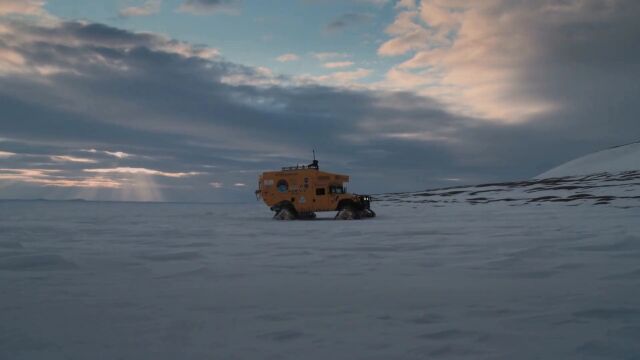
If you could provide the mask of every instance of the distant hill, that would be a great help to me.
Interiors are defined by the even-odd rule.
[[[478,205],[482,204],[505,203],[511,206],[540,205],[544,203],[552,204],[581,205],[610,205],[623,208],[640,206],[640,142],[607,149],[575,159],[539,175],[535,179],[520,181],[463,186],[404,193],[382,194],[376,196],[376,200],[396,203],[425,204],[438,207],[460,204]]]
[[[537,176],[536,179],[554,178],[602,173],[609,173],[613,174],[628,171],[635,171],[640,170],[640,142],[636,142],[629,144],[607,149],[584,156],[570,161],[545,172]]]

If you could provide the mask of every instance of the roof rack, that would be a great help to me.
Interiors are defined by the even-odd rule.
[[[319,164],[318,160],[315,159],[315,149],[314,151],[314,158],[312,163],[308,165],[297,165],[294,167],[282,167],[282,171],[301,170],[308,169],[312,169],[319,170]]]
[[[298,170],[313,169],[318,170],[318,166],[308,165],[307,166],[303,165],[296,165],[298,166],[285,167],[281,167],[282,171],[289,171]]]

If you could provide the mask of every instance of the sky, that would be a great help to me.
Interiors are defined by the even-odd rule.
[[[252,201],[259,172],[310,162],[314,148],[322,169],[351,175],[350,192],[383,193],[531,178],[558,164],[597,150],[640,140],[640,2],[633,0],[480,0],[127,0],[95,1],[65,0],[0,0],[0,199],[75,199],[128,201]]]

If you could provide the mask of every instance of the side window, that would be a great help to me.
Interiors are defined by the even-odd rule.
[[[325,188],[316,188],[316,195],[325,195]]]
[[[280,180],[279,180],[277,184],[277,188],[279,192],[284,192],[288,191],[288,184],[286,180],[282,179]]]

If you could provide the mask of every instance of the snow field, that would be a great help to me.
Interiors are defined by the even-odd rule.
[[[359,221],[274,221],[263,204],[234,205],[55,202],[0,202],[0,358],[15,359],[391,359],[633,358],[640,355],[640,306],[636,300],[640,294],[640,210],[633,203],[573,206],[572,202],[517,203],[500,201],[470,205],[466,203],[421,203],[422,197],[408,194],[373,203],[377,218]]]

